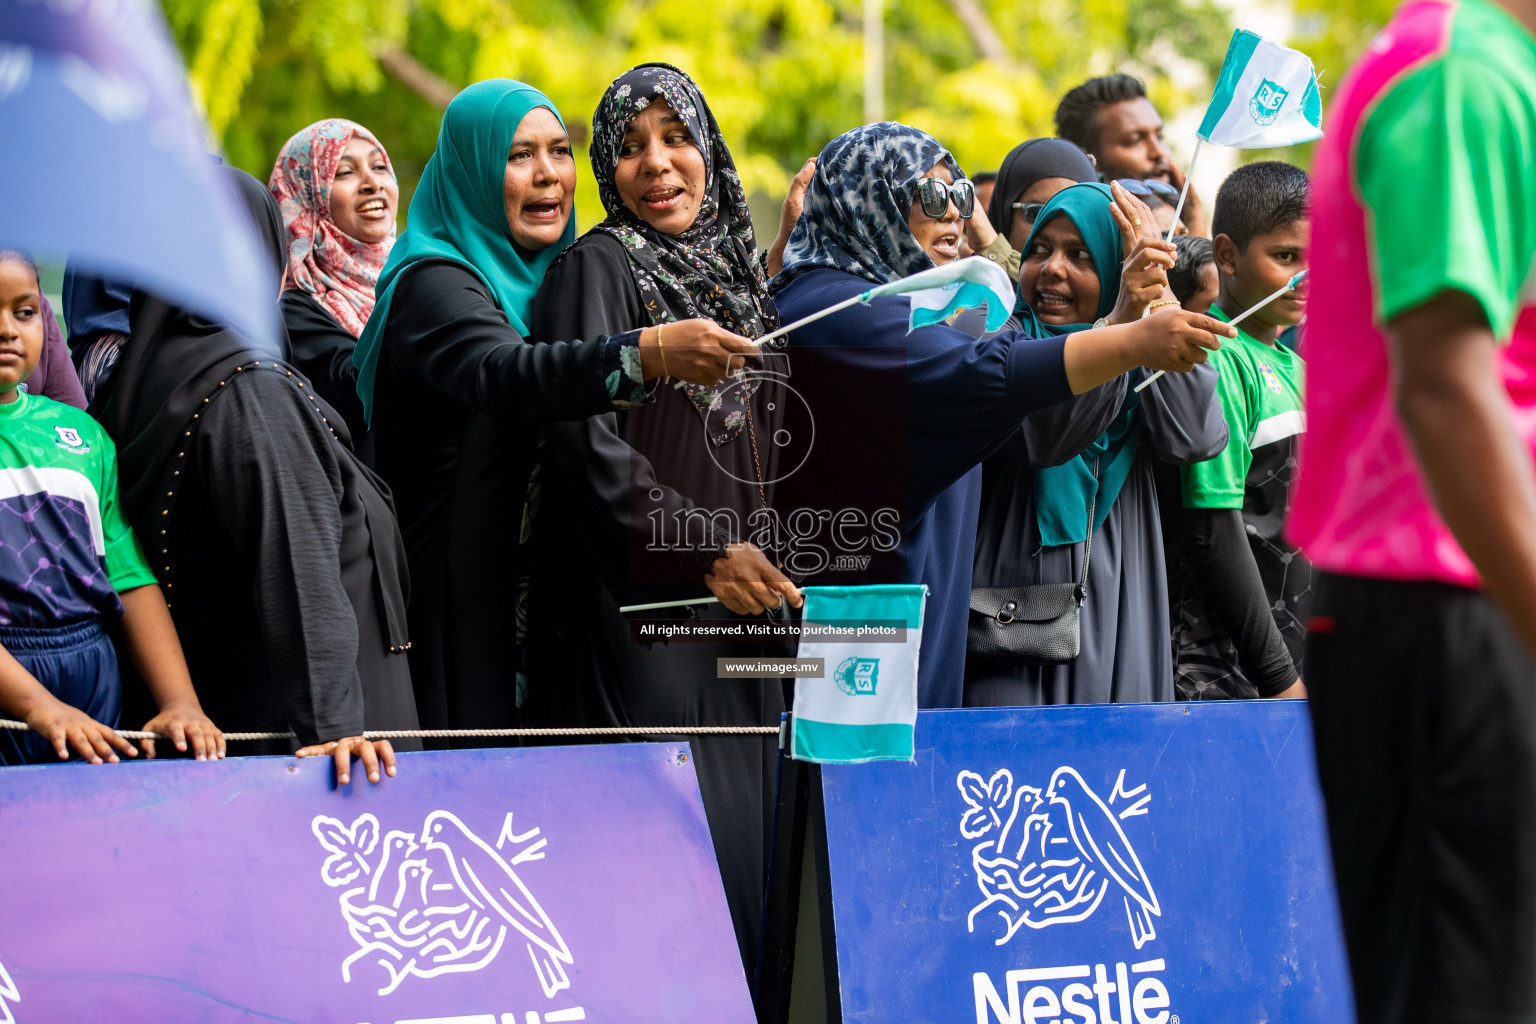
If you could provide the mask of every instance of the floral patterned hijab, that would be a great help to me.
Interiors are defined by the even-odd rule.
[[[755,239],[743,186],[716,122],[696,84],[685,73],[667,64],[638,65],[615,80],[604,94],[593,119],[592,167],[607,217],[596,229],[614,235],[625,247],[637,288],[652,325],[701,316],[750,339],[777,328],[778,314],[757,261]],[[681,116],[706,164],[705,194],[693,226],[677,236],[660,233],[627,208],[617,192],[615,177],[623,138],[633,121],[656,99],[664,100]],[[737,438],[745,422],[745,410],[758,386],[751,378],[744,384],[726,383],[712,387],[680,384],[705,420],[712,445],[720,446]]]
[[[288,233],[289,274],[286,287],[307,292],[354,336],[360,335],[375,305],[375,284],[394,243],[394,233],[382,243],[370,244],[353,239],[336,225],[329,210],[331,185],[343,152],[354,136],[360,136],[378,148],[393,175],[393,168],[383,147],[367,129],[346,119],[332,118],[313,123],[290,138],[281,151],[268,184],[280,207]]]

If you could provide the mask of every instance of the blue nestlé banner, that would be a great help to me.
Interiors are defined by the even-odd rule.
[[[1305,704],[1255,701],[1205,705],[1145,705],[922,712],[918,718],[915,764],[885,763],[822,768],[843,1019],[848,1022],[971,1022],[982,1024],[1347,1024],[1353,1016]]]
[[[98,1020],[181,1022],[287,1021],[311,1024],[556,1024],[569,1021],[749,1023],[752,1011],[687,745],[647,744],[403,754],[397,778],[336,789],[327,759],[258,758],[104,766],[68,765],[0,770],[0,1023],[37,1024]]]

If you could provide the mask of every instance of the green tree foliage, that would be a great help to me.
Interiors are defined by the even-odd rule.
[[[613,75],[642,60],[664,60],[686,69],[700,82],[730,142],[750,192],[780,196],[798,166],[837,134],[863,121],[861,0],[540,0],[162,0],[187,63],[193,90],[230,161],[265,179],[283,142],[297,129],[324,116],[345,116],[369,126],[391,151],[406,198],[435,144],[441,112],[388,56],[397,54],[451,90],[483,77],[512,77],[535,83],[558,103],[578,141],[585,141],[591,111]],[[1171,110],[1200,99],[1222,57],[1231,24],[1209,0],[886,0],[885,115],[932,131],[973,171],[995,167],[1010,147],[1027,137],[1051,133],[1054,106],[1061,93],[1088,76],[1124,69],[1145,77],[1159,106]],[[602,215],[584,165],[577,200],[581,222],[589,225]]]
[[[1390,18],[1399,0],[1295,0],[1297,27],[1295,46],[1310,55],[1318,72],[1326,109],[1329,88],[1338,86],[1351,65]]]

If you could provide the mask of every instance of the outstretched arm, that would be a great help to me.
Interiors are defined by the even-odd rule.
[[[1161,377],[1156,386],[1141,391],[1141,407],[1147,426],[1147,443],[1159,460],[1177,465],[1186,465],[1207,460],[1220,454],[1229,444],[1229,426],[1217,394],[1220,377],[1217,367],[1207,364],[1193,368],[1187,375]]]
[[[1003,449],[1015,462],[1032,469],[1061,465],[1080,455],[1120,414],[1128,389],[1128,376],[1122,376],[1059,404],[1027,416]]]

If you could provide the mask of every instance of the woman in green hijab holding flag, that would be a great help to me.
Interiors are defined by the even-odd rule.
[[[1138,393],[1132,390],[1143,371],[1133,371],[1063,404],[1028,417],[1010,443],[985,462],[973,574],[973,620],[982,594],[1038,585],[1086,582],[1080,618],[1080,654],[1063,664],[1028,663],[1008,650],[968,650],[964,696],[967,706],[1163,701],[1174,699],[1166,572],[1152,458],[1177,466],[1212,458],[1226,446],[1225,420],[1215,399],[1216,371],[1204,363]],[[1089,182],[1062,190],[1042,209],[1022,252],[1017,321],[1035,337],[1048,337],[1180,307],[1167,288],[1164,254],[1146,251],[1121,273],[1138,240],[1157,232],[1149,215],[1127,220],[1118,187]]]
[[[608,337],[535,345],[527,342],[529,307],[552,260],[576,236],[571,214],[576,172],[569,139],[554,103],[532,86],[500,78],[471,85],[445,111],[437,145],[411,201],[407,222],[377,282],[377,303],[355,351],[360,396],[376,440],[378,467],[393,491],[410,567],[411,670],[423,728],[489,728],[514,726],[517,709],[519,542],[541,426],[651,401],[649,382],[666,374],[706,386],[721,382],[757,351],[754,344],[703,319],[669,325],[663,353],[654,328]]]

